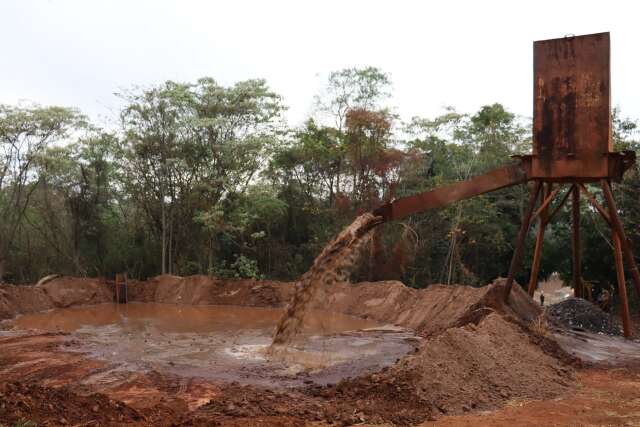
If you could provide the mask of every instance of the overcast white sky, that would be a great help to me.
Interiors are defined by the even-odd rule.
[[[611,31],[613,104],[621,107],[624,115],[640,119],[640,8],[635,1],[428,1],[231,1],[176,1],[3,0],[0,6],[0,103],[27,101],[78,107],[101,124],[118,110],[119,101],[112,93],[129,86],[157,84],[166,80],[189,81],[208,75],[226,85],[248,78],[264,78],[284,98],[290,123],[296,126],[311,112],[312,100],[330,71],[353,66],[375,65],[390,73],[395,87],[392,104],[405,120],[413,116],[435,116],[447,104],[469,113],[484,104],[500,102],[519,115],[532,116],[532,44],[534,40],[607,31]]]

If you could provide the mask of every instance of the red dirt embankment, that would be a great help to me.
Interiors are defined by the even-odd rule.
[[[524,323],[529,323],[542,313],[540,309],[519,286],[513,287],[508,303],[504,303],[502,297],[504,279],[498,279],[492,284],[480,288],[458,285],[432,285],[425,289],[412,289],[397,281],[349,283],[343,282],[334,283],[331,287],[321,287],[311,301],[308,307],[324,309],[406,327],[426,336],[431,336],[449,328],[477,321],[494,311]],[[289,282],[247,280],[223,280],[201,275],[184,277],[165,275],[144,281],[132,282],[129,288],[129,301],[195,305],[205,305],[209,304],[266,307],[284,306],[292,297],[295,283]]]
[[[513,288],[507,304],[503,303],[501,296],[501,279],[490,285],[479,288],[456,285],[432,285],[425,289],[412,289],[397,281],[350,283],[336,283],[330,288],[321,288],[310,303],[310,307],[327,309],[331,311],[353,315],[410,328],[425,336],[430,336],[454,326],[461,326],[471,321],[476,322],[494,310],[515,320],[527,323],[536,318],[540,313],[539,307],[531,301],[523,290],[517,286]],[[147,281],[131,281],[128,290],[129,301],[195,305],[234,305],[264,307],[283,307],[292,297],[295,284],[291,282],[244,280],[223,280],[201,275],[184,277],[164,275],[152,278]],[[0,285],[0,319],[8,319],[20,314],[31,313],[55,308],[113,302],[113,285],[102,279],[60,277],[40,286],[22,286]]]
[[[249,425],[259,418],[288,416],[296,424],[314,420],[333,422],[390,422],[400,425],[412,425],[442,415],[496,407],[512,399],[552,397],[570,389],[574,372],[563,360],[563,354],[554,343],[530,331],[526,325],[540,314],[539,307],[516,285],[507,303],[503,301],[503,281],[482,288],[433,285],[423,290],[410,289],[399,282],[362,283],[356,284],[338,283],[315,294],[309,306],[373,319],[410,328],[427,337],[415,354],[406,356],[395,365],[374,374],[345,380],[335,385],[306,387],[293,391],[274,391],[259,387],[216,384],[216,396],[196,411],[187,411],[186,401],[195,399],[192,391],[179,398],[158,385],[163,382],[148,373],[130,373],[115,387],[94,388],[85,379],[109,374],[105,366],[78,353],[67,353],[64,346],[75,347],[67,335],[48,337],[18,337],[3,339],[0,348],[0,370],[3,383],[19,380],[40,386],[68,386],[84,395],[99,391],[113,399],[125,401],[147,416],[165,409],[143,407],[133,396],[141,395],[141,384],[163,397],[165,404],[183,408],[164,421],[193,423],[226,420]],[[252,280],[219,280],[205,276],[180,277],[160,276],[144,282],[130,282],[129,301],[187,304],[219,304],[265,306],[282,306],[291,298],[295,284]],[[97,279],[58,278],[40,286],[0,286],[0,318],[53,308],[113,301],[112,285]],[[10,399],[34,398],[30,405],[42,405],[40,397],[54,392],[35,388],[5,390]],[[117,420],[122,412],[117,405],[108,410]],[[69,422],[85,422],[87,417],[78,415]],[[125,411],[124,415],[133,421],[137,415]]]
[[[31,313],[48,310],[54,308],[61,308],[79,305],[89,305],[113,301],[113,289],[104,280],[93,278],[60,277],[52,280],[42,285],[36,286],[17,286],[5,284],[0,285],[0,320],[12,318],[19,314]]]
[[[184,277],[168,275],[163,275],[152,278],[147,281],[132,282],[129,288],[129,301],[195,305],[206,305],[210,304],[264,307],[277,307],[285,305],[291,298],[293,291],[293,283],[262,280],[224,280],[202,275],[197,275]]]
[[[318,293],[312,304],[313,308],[323,308],[360,317],[368,318],[409,328],[424,336],[432,336],[452,327],[459,327],[471,322],[476,323],[493,311],[508,317],[512,321],[527,324],[537,318],[541,313],[540,309],[518,285],[513,287],[507,303],[503,301],[504,289],[504,279],[497,279],[494,283],[480,288],[458,285],[432,285],[425,289],[412,289],[397,281],[373,282],[363,282],[355,284],[341,283]]]
[[[130,302],[155,302],[172,304],[205,305],[209,304],[266,307],[276,307],[285,305],[293,293],[293,283],[249,280],[222,280],[200,275],[184,277],[163,275],[152,278],[147,281],[131,281],[128,288],[128,297]],[[45,311],[49,309],[114,302],[114,284],[100,278],[59,277],[39,286],[0,284],[0,320],[12,318],[17,315]]]

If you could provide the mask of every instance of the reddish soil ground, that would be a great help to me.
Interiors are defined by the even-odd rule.
[[[577,374],[577,388],[555,399],[547,400],[515,400],[508,402],[504,408],[477,414],[444,417],[436,421],[422,424],[424,426],[502,426],[506,427],[515,426],[633,426],[640,425],[640,368],[593,369],[580,370]]]
[[[324,386],[309,383],[295,388],[244,385],[185,375],[166,370],[137,370],[85,354],[77,334],[0,332],[0,425],[10,426],[26,420],[45,426],[53,425],[228,426],[427,425],[637,425],[640,421],[640,367],[581,367],[552,340],[538,334],[527,326],[541,312],[517,287],[506,304],[502,300],[500,283],[482,288],[434,286],[422,292],[407,288],[397,282],[352,284],[336,284],[329,295],[320,293],[310,306],[330,305],[335,311],[409,327],[426,339],[414,353],[378,373],[345,379],[336,384]],[[138,301],[180,304],[242,304],[254,306],[281,306],[292,295],[292,284],[248,281],[226,282],[203,277],[181,278],[167,276],[132,285],[130,297]],[[112,297],[105,282],[63,278],[32,288],[0,287],[0,318],[52,308],[106,302]]]

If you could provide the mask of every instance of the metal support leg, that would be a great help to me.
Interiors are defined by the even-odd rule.
[[[630,245],[626,237],[622,223],[618,214],[616,205],[613,196],[609,182],[606,180],[602,180],[601,185],[602,183],[603,192],[609,208],[609,216],[611,221],[611,225],[615,232],[619,237],[625,262],[629,271],[631,274],[634,287],[636,300],[638,300],[640,293],[640,274]]]
[[[115,276],[114,286],[115,288],[115,300],[116,304],[119,304],[120,302],[120,277],[119,273],[116,273]]]
[[[527,208],[517,237],[515,249],[512,258],[505,288],[505,300],[508,298],[513,284],[515,274],[516,274],[519,267],[524,249],[524,242],[528,231],[538,195],[542,185],[540,181],[536,181],[534,188],[531,193]]]
[[[538,220],[538,226],[536,239],[536,243],[532,265],[532,267],[528,289],[528,294],[533,297],[538,281],[538,276],[545,230],[547,222],[547,216],[548,204],[540,213]],[[548,183],[545,188],[543,200],[547,200],[551,194],[551,188],[552,184]]]
[[[574,296],[582,298],[583,294],[581,275],[580,240],[580,192],[578,187],[574,187],[572,191],[572,241],[573,263],[573,268],[572,272],[573,276],[573,280]]]
[[[631,323],[629,311],[624,271],[622,249],[620,236],[613,230],[614,252],[617,277],[618,291],[622,308],[622,315],[623,331],[625,338],[629,338],[631,335]]]

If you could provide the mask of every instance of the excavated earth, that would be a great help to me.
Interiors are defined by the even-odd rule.
[[[339,283],[316,294],[310,303],[308,327],[283,358],[270,359],[265,351],[278,318],[295,291],[295,283],[243,280],[218,280],[205,276],[160,276],[146,281],[129,283],[128,306],[113,305],[113,285],[103,280],[62,277],[37,286],[0,285],[0,418],[0,426],[29,421],[42,425],[270,425],[275,426],[322,425],[419,425],[433,423],[515,425],[506,415],[517,405],[524,425],[542,425],[538,405],[578,401],[586,408],[605,395],[620,414],[604,411],[598,422],[581,413],[570,418],[578,424],[640,423],[640,370],[628,360],[618,360],[615,376],[596,361],[580,362],[580,351],[572,351],[577,337],[561,339],[545,329],[540,308],[516,285],[505,304],[502,280],[481,288],[433,285],[421,291],[409,288],[399,282]],[[624,376],[624,401],[636,406],[616,404],[616,393],[609,389],[599,394],[585,394],[585,384],[598,388],[619,380]],[[629,343],[629,354],[638,354],[638,344]]]

